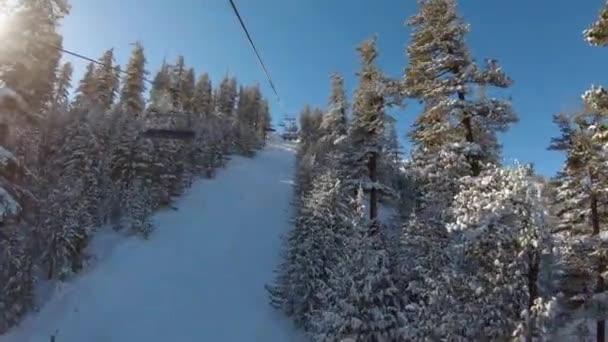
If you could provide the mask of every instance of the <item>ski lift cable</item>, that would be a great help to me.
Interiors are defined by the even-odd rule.
[[[250,34],[233,0],[229,0],[232,8],[249,42],[253,49],[259,63],[272,89],[283,112],[286,112],[278,92],[274,84],[257,48],[254,43]],[[51,47],[71,56],[82,59],[95,64],[103,66],[107,66],[107,65],[98,60],[73,51],[68,50],[60,46],[42,41],[38,42],[42,44]],[[152,84],[154,82],[144,77],[143,81]],[[128,73],[122,69],[117,70],[122,74],[127,75]]]
[[[281,99],[276,88],[264,63],[258,50],[255,45],[249,32],[233,0],[229,0],[231,6],[250,44],[256,55],[258,61],[271,87],[277,98],[277,101],[281,107],[285,113]]]
[[[53,44],[47,42],[39,41],[41,43],[48,46],[56,49],[66,54],[79,58],[98,65],[107,67],[108,65],[105,64],[100,61],[86,56],[72,51],[67,50],[57,45]],[[118,69],[118,70],[121,74],[128,75],[128,72],[122,69]],[[143,78],[144,81],[150,84],[153,84],[153,82],[147,78]]]
[[[188,128],[184,129],[156,128],[149,128],[142,133],[142,136],[148,138],[176,139],[181,140],[190,140],[194,138],[195,134],[193,130]],[[44,42],[40,42],[43,44],[75,57],[82,59],[101,66],[109,66],[97,60],[78,53],[67,50],[57,45]],[[128,75],[128,72],[121,69],[117,70],[123,74]],[[153,84],[153,82],[146,78],[142,78],[146,82]],[[172,113],[164,116],[170,116],[175,117],[176,113]],[[189,122],[187,126],[192,126]],[[189,115],[188,118],[190,120]]]

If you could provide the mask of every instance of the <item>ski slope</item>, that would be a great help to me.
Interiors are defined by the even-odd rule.
[[[198,181],[177,203],[177,211],[169,210],[158,213],[154,219],[157,229],[148,242],[134,237],[122,239],[87,271],[54,293],[38,313],[32,314],[5,336],[0,336],[0,342],[50,342],[50,335],[56,335],[54,342],[145,342],[256,341],[271,342],[304,341],[287,319],[269,305],[264,285],[273,280],[273,272],[280,258],[281,237],[289,228],[294,157],[289,145],[274,143],[251,160],[235,156],[226,169],[219,171],[215,179]]]

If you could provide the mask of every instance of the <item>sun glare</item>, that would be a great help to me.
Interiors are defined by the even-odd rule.
[[[0,7],[0,37],[2,36],[8,31],[9,27],[9,16],[7,8],[3,7]]]
[[[7,33],[10,27],[11,16],[11,12],[13,12],[15,8],[15,0],[0,0],[0,36]]]
[[[6,31],[8,24],[8,16],[6,12],[4,11],[0,11],[0,33],[2,33]]]

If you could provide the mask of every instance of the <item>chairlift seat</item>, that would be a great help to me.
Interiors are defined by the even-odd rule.
[[[159,139],[166,139],[187,140],[194,139],[196,133],[192,130],[182,129],[171,129],[153,128],[149,128],[142,133],[142,136],[146,138]]]
[[[196,134],[194,130],[192,129],[191,114],[183,113],[163,113],[153,112],[150,116],[151,122],[141,135],[146,138],[159,139],[190,140],[194,139]],[[165,120],[157,120],[161,118]]]

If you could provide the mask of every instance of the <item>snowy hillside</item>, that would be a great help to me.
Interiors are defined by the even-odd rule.
[[[292,146],[274,142],[254,159],[235,157],[216,179],[199,181],[176,203],[177,209],[160,212],[153,218],[157,228],[148,242],[137,238],[126,238],[109,250],[99,250],[96,254],[99,259],[90,269],[56,291],[38,313],[32,314],[5,336],[0,336],[0,342],[48,342],[52,334],[56,342],[207,341],[298,341],[300,337],[287,319],[269,305],[264,285],[272,280],[274,270],[279,260],[281,237],[289,227],[294,157]]]

